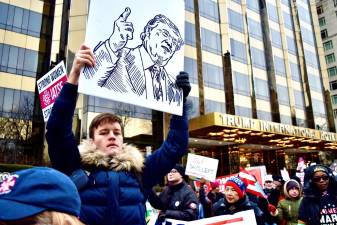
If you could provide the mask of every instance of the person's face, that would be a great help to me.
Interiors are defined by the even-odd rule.
[[[147,50],[148,51],[150,55],[152,60],[159,65],[163,66],[167,64],[167,63],[174,54],[177,48],[179,38],[177,34],[174,33],[172,28],[170,28],[167,24],[163,23],[158,23],[157,26],[152,29],[149,34],[145,39]]]
[[[273,181],[265,181],[265,184],[264,185],[266,189],[272,189],[273,187]]]
[[[312,180],[315,186],[321,191],[326,191],[328,187],[329,183],[329,177],[325,172],[319,171],[317,172],[315,172],[312,178]]]
[[[167,175],[167,179],[169,183],[180,183],[182,181],[182,177],[180,173],[175,169],[172,169]]]
[[[94,131],[94,137],[93,141],[97,148],[108,155],[113,155],[121,151],[123,144],[123,139],[121,126],[118,122],[115,122],[111,123],[106,123],[98,126]]]
[[[234,188],[230,186],[226,186],[225,191],[225,197],[229,204],[230,202],[231,204],[237,202],[239,200],[239,196],[237,192]]]
[[[291,188],[288,192],[289,196],[292,198],[297,198],[299,195],[299,189],[295,187],[293,188]]]

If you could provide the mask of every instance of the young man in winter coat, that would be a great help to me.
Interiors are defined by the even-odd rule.
[[[298,219],[298,214],[300,203],[302,199],[301,196],[302,190],[301,186],[296,180],[292,179],[289,179],[284,185],[284,189],[285,199],[282,199],[278,204],[276,212],[271,215],[277,217],[279,221],[285,221],[287,225],[297,225]]]
[[[172,170],[167,174],[167,178],[168,184],[158,197],[156,194],[150,195],[149,200],[150,204],[155,208],[160,210],[156,224],[162,224],[166,218],[179,220],[188,221],[196,220],[198,216],[198,211],[197,207],[198,203],[197,197],[192,189],[184,180],[185,172],[184,174],[184,169],[180,164],[176,164]]]
[[[85,141],[78,147],[72,131],[72,120],[76,104],[78,83],[81,67],[95,65],[95,60],[91,49],[82,44],[74,59],[72,68],[68,78],[68,82],[64,85],[53,107],[47,126],[46,138],[48,142],[49,154],[53,167],[70,176],[78,186],[82,204],[80,218],[86,225],[121,225],[145,224],[145,202],[152,187],[158,183],[174,166],[187,151],[188,143],[188,122],[186,114],[186,105],[184,105],[183,116],[172,115],[170,123],[170,130],[166,140],[158,150],[144,160],[142,153],[136,148],[123,143],[122,131],[120,118],[110,113],[103,113],[94,118],[89,128],[89,140]],[[181,73],[177,78],[177,86],[183,89],[184,103],[190,91],[191,87],[186,73]]]
[[[323,165],[313,165],[305,169],[304,184],[304,196],[301,202],[299,210],[299,217],[298,224],[301,225],[337,225],[337,190],[336,181],[332,172],[331,169]]]

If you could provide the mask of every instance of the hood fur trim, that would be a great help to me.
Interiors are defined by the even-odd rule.
[[[142,153],[135,147],[131,145],[123,144],[122,151],[114,155],[108,155],[98,149],[94,143],[90,140],[84,140],[79,147],[80,154],[81,158],[81,161],[84,166],[103,168],[111,170],[118,172],[118,171],[137,172],[141,172],[144,166],[144,157]]]

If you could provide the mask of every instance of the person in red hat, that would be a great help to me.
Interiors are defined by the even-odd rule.
[[[248,198],[246,194],[246,186],[244,182],[240,178],[236,176],[232,176],[226,181],[225,186],[225,197],[221,199],[213,205],[212,210],[214,216],[225,215],[231,215],[239,212],[249,210],[253,208],[255,215],[259,215],[255,212],[260,211],[260,209],[251,203]],[[256,216],[257,225],[263,224],[260,217]]]
[[[211,217],[213,216],[212,211],[212,205],[221,199],[224,198],[224,194],[220,192],[219,185],[221,184],[217,181],[210,182],[211,190],[206,194],[204,186],[206,181],[205,179],[201,179],[200,181],[199,200],[200,202],[203,206],[204,210],[204,214],[205,218]]]

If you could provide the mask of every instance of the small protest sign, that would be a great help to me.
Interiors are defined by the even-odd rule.
[[[37,87],[39,92],[40,102],[43,114],[44,120],[46,122],[47,122],[52,109],[53,105],[63,86],[67,79],[66,69],[63,61],[58,64],[51,70],[37,81]]]
[[[214,181],[215,180],[218,166],[218,160],[216,159],[211,158],[197,155],[189,153],[188,156],[187,161],[185,174],[196,177],[201,178],[203,178],[210,181]]]

